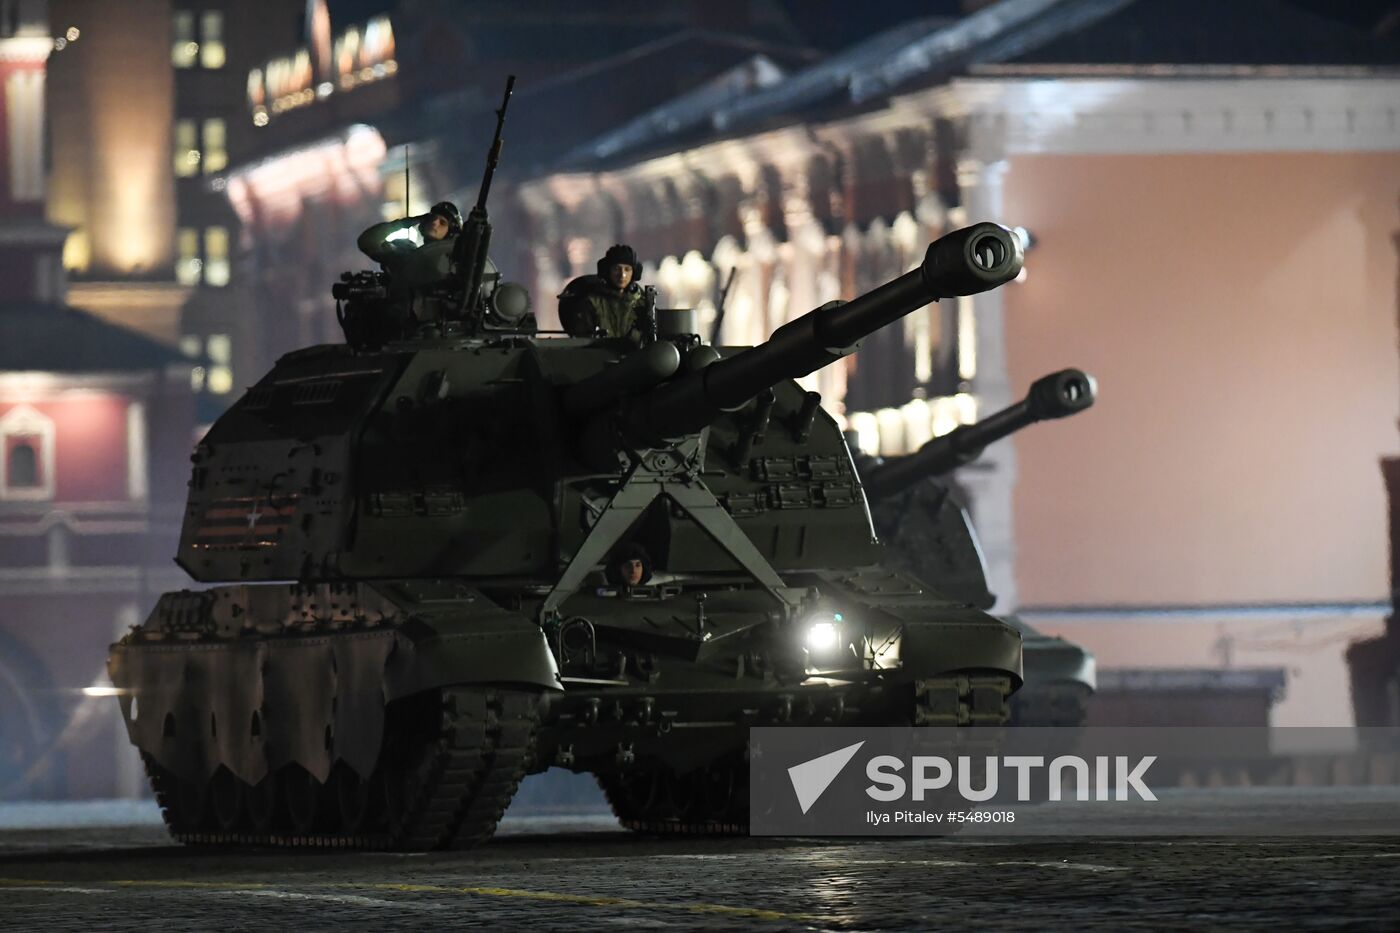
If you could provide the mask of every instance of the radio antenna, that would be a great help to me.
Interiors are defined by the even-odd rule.
[[[411,216],[410,182],[410,149],[409,144],[405,144],[404,149],[404,157],[405,161],[404,170],[404,217],[407,218]]]

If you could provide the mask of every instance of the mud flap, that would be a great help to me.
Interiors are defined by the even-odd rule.
[[[343,761],[363,779],[372,775],[382,746],[386,703],[413,694],[455,685],[494,684],[561,690],[554,659],[540,626],[522,616],[476,609],[473,614],[449,610],[418,614],[400,626],[364,632],[332,632],[305,637],[249,638],[211,642],[177,640],[114,646],[108,660],[112,682],[123,691],[120,701],[130,741],[165,770],[190,782],[205,782],[223,765],[250,787],[286,764],[296,763],[324,783],[337,761]]]
[[[113,649],[108,666],[114,684],[123,690],[120,702],[130,741],[165,769],[186,780],[203,781],[222,765],[249,785],[255,785],[269,772],[293,761],[324,782],[336,760],[343,760],[363,777],[371,774],[380,748],[384,717],[384,670],[394,643],[392,633],[384,632],[323,638],[198,645],[180,644]]]

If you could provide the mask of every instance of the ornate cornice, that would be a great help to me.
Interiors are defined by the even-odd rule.
[[[1147,154],[1251,152],[1400,152],[1400,77],[1288,77],[1246,79],[1111,77],[1056,78],[1016,77],[961,78],[939,88],[895,99],[892,110],[958,119],[967,131],[967,143],[972,157],[989,160],[1020,154]]]

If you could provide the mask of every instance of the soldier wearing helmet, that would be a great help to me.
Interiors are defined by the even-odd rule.
[[[641,319],[645,298],[644,289],[638,284],[643,268],[631,246],[618,244],[611,247],[597,264],[597,274],[578,277],[570,282],[559,297],[559,310],[561,322],[567,332],[574,336],[594,336],[621,337],[640,342],[643,323]]]
[[[429,212],[423,215],[379,223],[368,228],[358,237],[357,246],[368,257],[381,264],[391,277],[391,286],[398,294],[410,296],[413,316],[419,323],[442,318],[442,303],[424,294],[427,290],[444,283],[451,273],[455,245],[462,226],[462,214],[452,202],[443,201],[433,205]],[[421,237],[421,244],[408,236],[395,236],[416,229]]]
[[[649,554],[641,544],[633,541],[626,541],[619,545],[614,551],[606,568],[606,580],[615,586],[624,586],[631,587],[645,584],[653,578],[653,565]]]

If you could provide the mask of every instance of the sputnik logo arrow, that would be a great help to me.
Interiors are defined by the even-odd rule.
[[[802,812],[806,814],[863,745],[863,741],[789,768],[788,772]]]

